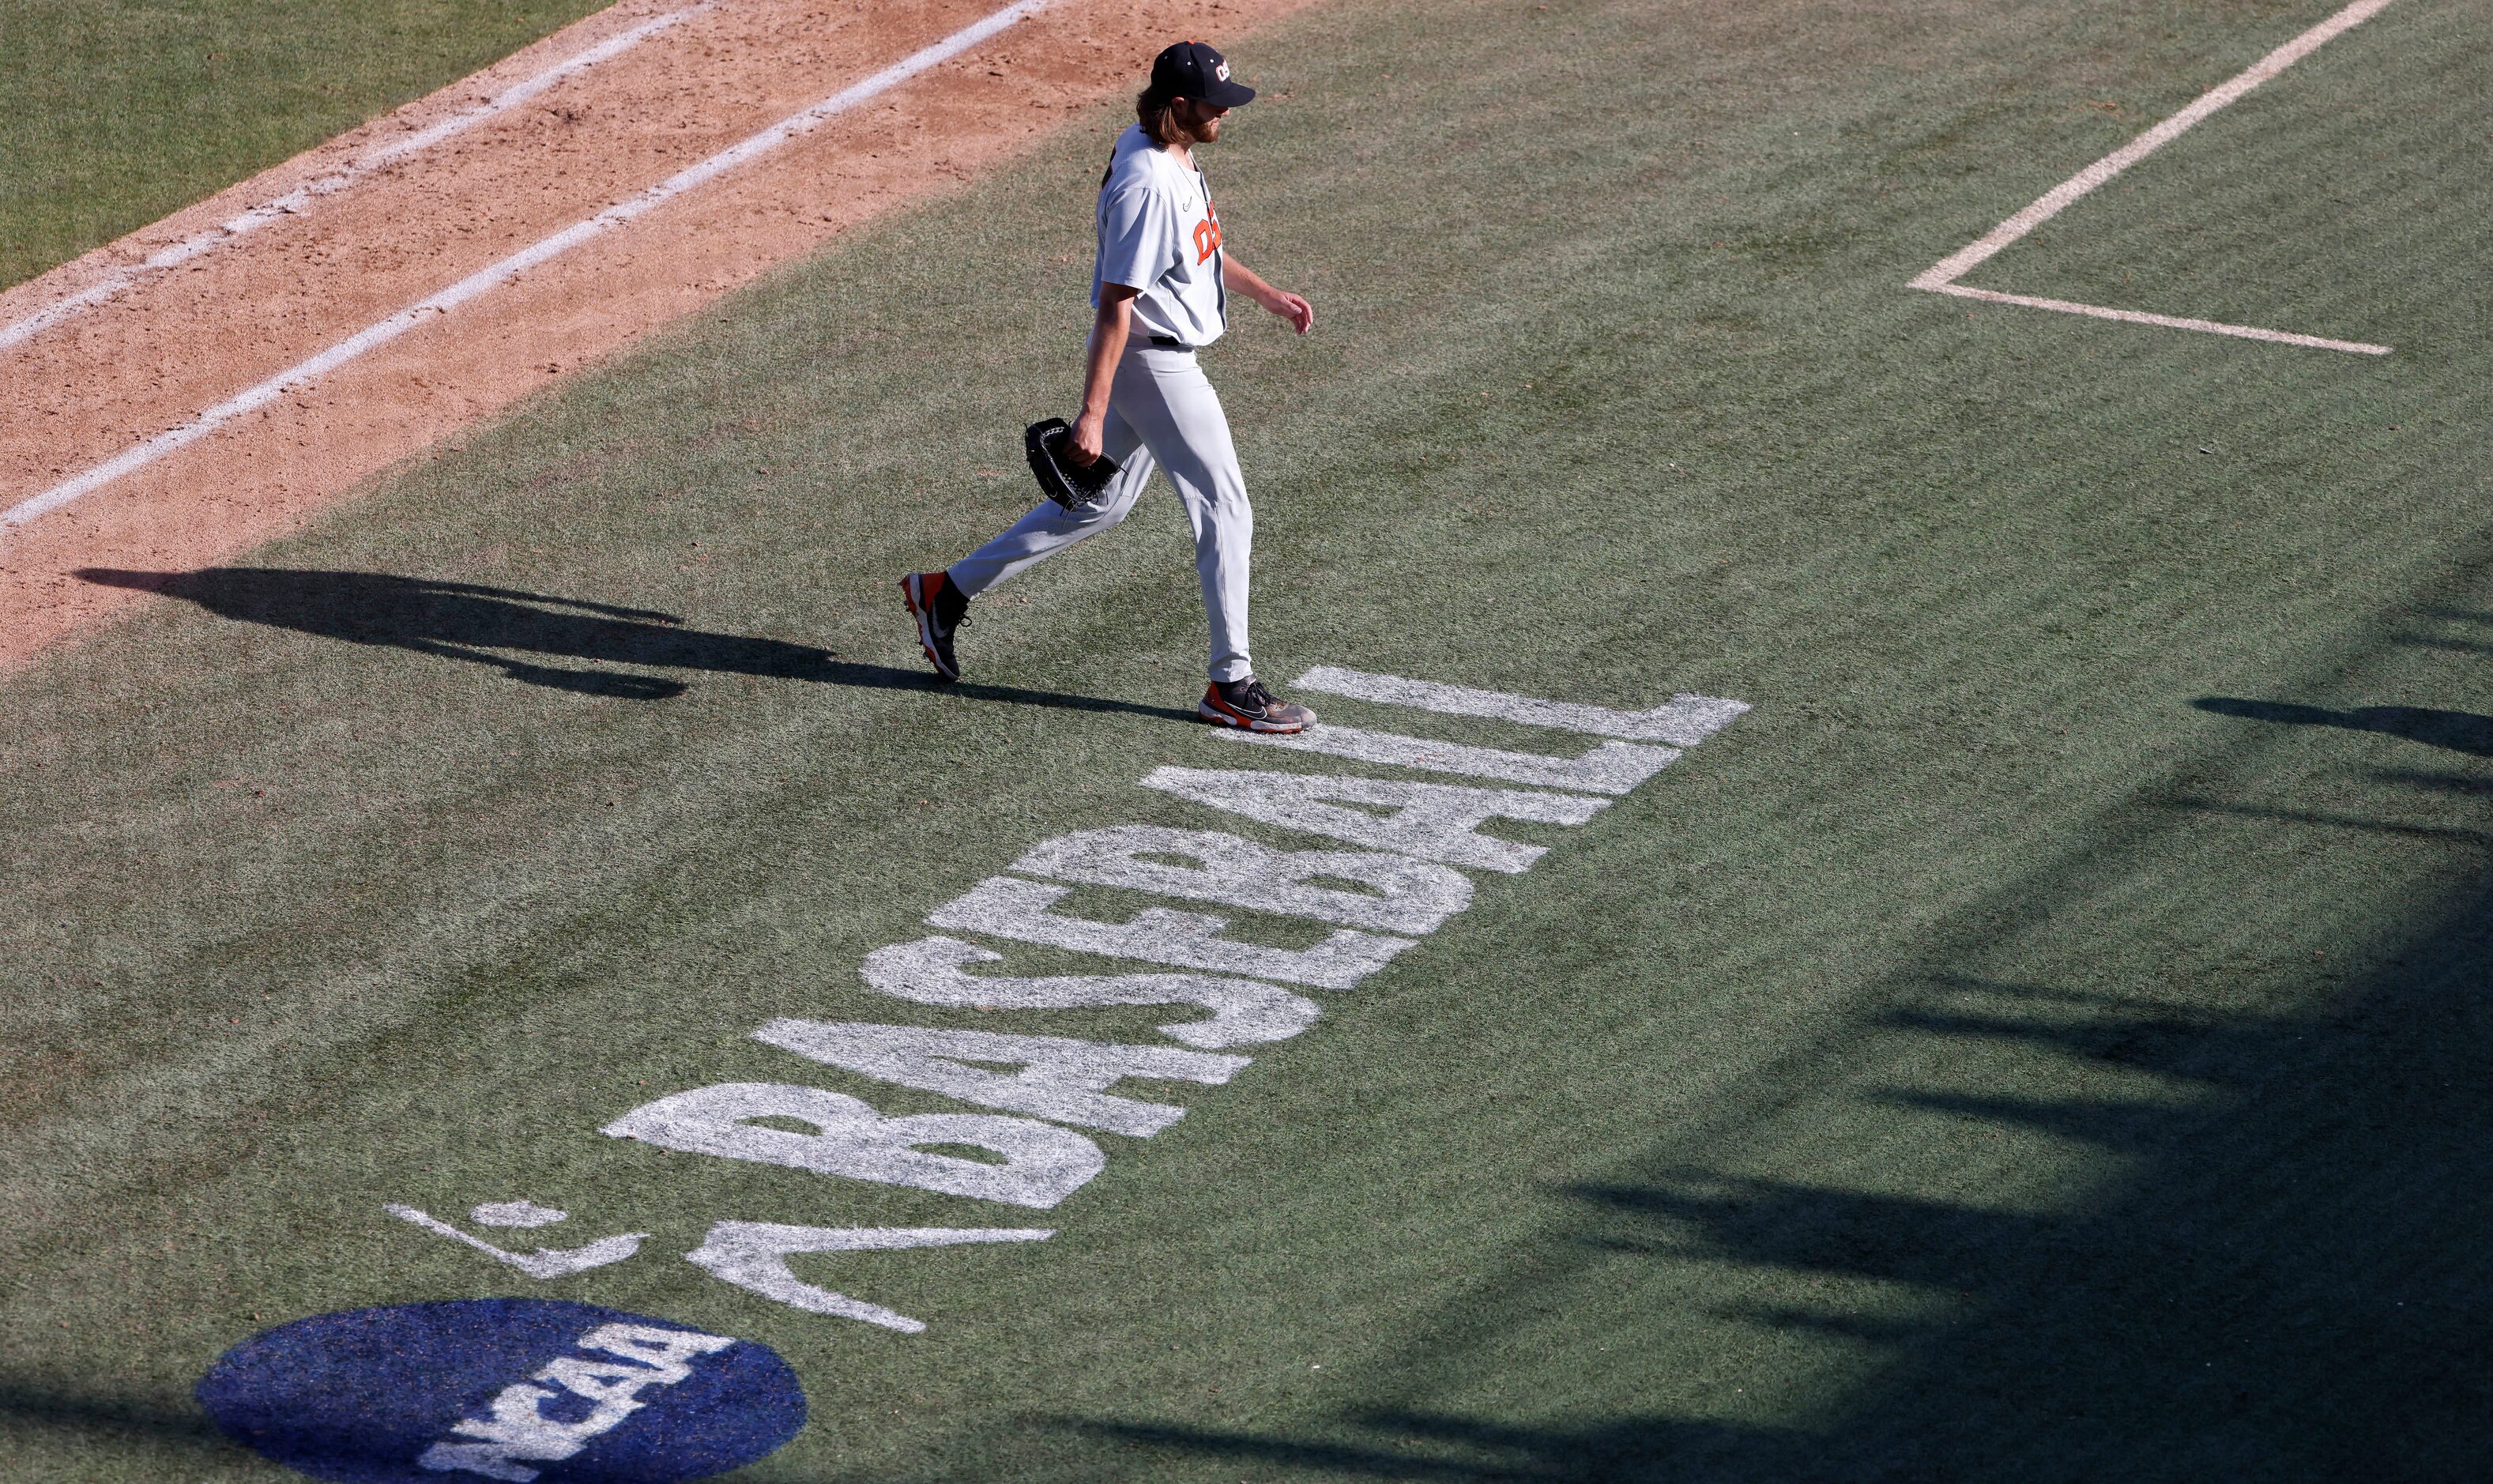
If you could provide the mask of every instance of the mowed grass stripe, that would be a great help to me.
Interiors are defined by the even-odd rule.
[[[2107,199],[2074,208],[1972,275],[1985,286],[2227,319],[2248,314],[2300,331],[2325,321],[2366,340],[2442,340],[2482,317],[2481,294],[2444,295],[2435,281],[2416,282],[2392,266],[2410,257],[2438,257],[2436,239],[2457,229],[2447,176],[2464,167],[2464,148],[2390,148],[2391,139],[2480,138],[2493,118],[2473,78],[2482,63],[2479,16],[2465,5],[2400,0],[2107,188]],[[2100,101],[2130,118],[2136,100],[2117,95]]]
[[[1148,1040],[1160,1014],[954,1015],[864,995],[856,963],[1041,838],[1133,821],[1291,838],[1133,787],[1152,766],[1286,766],[1167,718],[1195,688],[1200,621],[1170,501],[982,603],[963,646],[984,693],[921,689],[889,577],[965,548],[1021,506],[1009,432],[1070,391],[1090,185],[1114,114],[1037,168],[859,239],[421,467],[252,566],[476,583],[683,616],[586,630],[387,582],[266,578],[205,589],[13,681],[7,757],[14,919],[37,984],[2,1036],[23,1064],[8,1322],[21,1452],[44,1478],[269,1476],[186,1421],[190,1380],[255,1320],[525,1283],[376,1212],[527,1196],[577,1212],[568,1232],[652,1229],[651,1255],[555,1290],[766,1338],[805,1370],[818,1425],[754,1478],[1873,1475],[1898,1466],[2038,1477],[2330,1471],[2367,1447],[2440,1472],[2482,1440],[2466,1384],[2416,1384],[2464,1331],[2477,1197],[2435,1172],[2465,1148],[2476,1094],[2443,1084],[2479,1028],[2455,989],[2480,958],[2483,682],[2482,391],[2464,356],[2424,351],[2381,366],[1936,302],[1896,286],[2081,142],[2116,76],[2186,98],[2322,12],[1907,8],[1673,12],[1587,4],[1315,13],[1233,54],[1267,95],[1209,164],[1243,255],[1319,299],[1325,329],[1301,345],[1250,323],[1214,358],[1263,515],[1258,655],[1280,680],[1316,661],[1629,707],[1695,688],[1758,708],[1511,881],[1223,1088],[1182,1089],[1186,1122],[1111,1159],[1030,1250],[897,1255],[803,1270],[934,1326],[912,1340],[768,1308],[675,1260],[712,1219],[974,1226],[996,1208],[601,1140],[596,1124],[658,1093],[734,1078],[814,1081],[904,1112],[955,1105],[846,1078],[744,1039],[779,1014]],[[2367,730],[2203,712],[2202,696],[2446,711]],[[1513,746],[1547,739],[1334,699],[1339,720]],[[2405,282],[2469,292],[2467,254],[2397,259]],[[1087,965],[1014,950],[1024,973]]]
[[[392,0],[343,7],[293,0],[215,0],[176,7],[109,0],[15,0],[0,22],[0,288],[22,282],[485,66],[602,7],[601,0]]]

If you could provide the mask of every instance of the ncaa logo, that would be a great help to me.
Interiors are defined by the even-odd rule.
[[[507,1298],[410,1304],[311,1317],[264,1332],[229,1349],[198,1383],[195,1395],[225,1434],[282,1465],[339,1484],[678,1484],[736,1469],[769,1455],[802,1429],[807,1409],[801,1387],[783,1358],[763,1345],[579,1302]]]

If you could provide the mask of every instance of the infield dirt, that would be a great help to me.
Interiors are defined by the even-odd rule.
[[[1064,0],[857,109],[177,452],[0,538],[0,668],[12,665],[138,595],[75,580],[78,567],[196,566],[268,540],[392,463],[452,435],[857,225],[1004,166],[1072,111],[1129,87],[1150,55],[1173,34],[1229,40],[1307,0]],[[837,7],[815,0],[753,0],[708,9],[636,48],[566,79],[526,106],[122,294],[0,355],[0,505],[14,504],[94,466],[525,246],[544,238],[995,12],[995,0]],[[23,318],[154,251],[347,165],[375,148],[676,7],[667,0],[625,0],[473,76],[0,296],[0,323]]]

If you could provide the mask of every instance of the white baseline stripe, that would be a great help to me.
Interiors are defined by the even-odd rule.
[[[143,276],[178,266],[271,222],[299,213],[315,200],[339,193],[390,165],[461,135],[476,125],[525,104],[563,80],[708,9],[714,0],[705,0],[631,28],[467,108],[453,113],[268,201],[151,254],[140,262],[121,267],[83,289],[0,328],[0,349],[8,349],[120,293]]]
[[[73,501],[207,436],[218,428],[400,337],[427,319],[514,282],[526,272],[811,131],[815,127],[932,68],[1047,7],[1053,0],[1020,0],[832,96],[694,165],[616,205],[578,223],[467,277],[115,457],[0,512],[0,525],[18,526]]]
[[[2051,298],[2003,292],[1949,284],[1930,287],[1934,291],[1984,301],[2045,309],[2101,318],[2156,325],[2297,346],[2376,355],[2391,353],[2391,346],[2353,342],[2203,319],[2111,308]]]
[[[2377,15],[2393,0],[2357,0],[2270,52],[2252,66],[2049,192],[1973,242],[1910,281],[1908,288],[2104,318],[2368,354],[2388,353],[2389,348],[2195,319],[2110,309],[2065,301],[1958,288],[1955,281],[2189,129],[2278,75],[2331,39]]]
[[[1912,281],[1910,287],[1933,289],[1951,283],[2198,123],[2277,75],[2329,40],[2384,10],[2393,0],[2358,0],[2279,47],[2241,74],[2215,88],[2118,150],[2093,164],[2006,220],[1977,241],[1943,259]]]

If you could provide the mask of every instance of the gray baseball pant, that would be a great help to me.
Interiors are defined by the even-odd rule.
[[[1054,554],[1123,521],[1156,469],[1165,470],[1181,499],[1195,537],[1196,564],[1210,629],[1209,676],[1216,681],[1241,681],[1253,673],[1248,651],[1248,593],[1253,517],[1223,409],[1191,350],[1155,348],[1138,335],[1130,338],[1113,375],[1102,450],[1122,468],[1093,506],[1072,511],[1044,500],[1008,530],[949,568],[948,577],[970,598]]]

